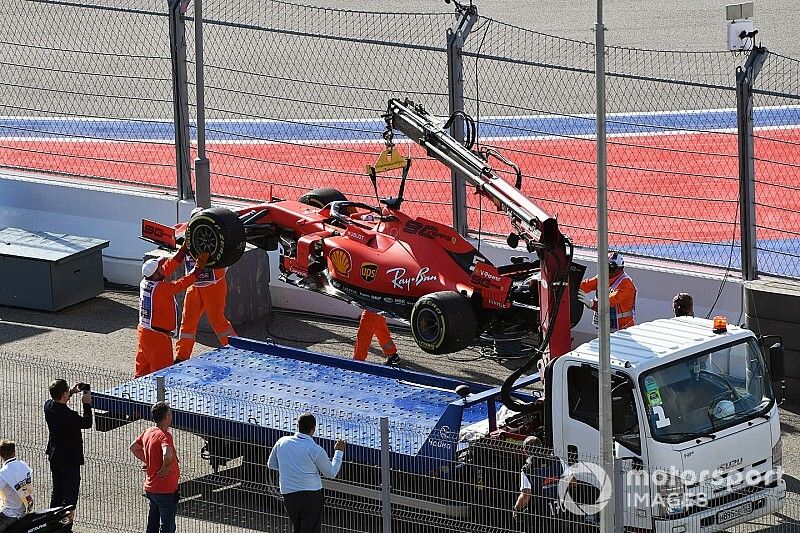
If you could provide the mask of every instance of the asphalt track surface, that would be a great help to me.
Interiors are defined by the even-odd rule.
[[[632,2],[620,0],[607,0],[603,3],[607,45],[656,50],[723,50],[727,42],[724,6],[735,2],[710,2],[703,0],[680,0],[669,2],[658,0],[639,0]],[[594,25],[596,21],[596,1],[552,0],[536,2],[513,0],[475,1],[481,15],[551,35],[584,41],[594,42]],[[763,44],[774,51],[793,57],[800,57],[800,43],[795,37],[800,18],[800,11],[795,0],[755,0],[753,18]],[[381,3],[381,8],[389,11],[442,12],[450,9],[443,1],[416,0]],[[376,9],[374,2],[342,0],[313,0],[312,5],[339,9],[366,10]]]

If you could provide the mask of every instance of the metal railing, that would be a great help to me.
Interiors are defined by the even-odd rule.
[[[783,464],[790,491],[783,495],[776,477],[750,474],[746,467],[714,477],[687,479],[689,489],[675,490],[675,472],[668,469],[646,470],[628,460],[620,462],[617,473],[597,472],[595,457],[524,447],[518,434],[489,434],[485,428],[470,426],[471,431],[433,433],[425,429],[363,415],[359,418],[314,405],[225,396],[223,390],[188,391],[166,387],[165,396],[175,408],[174,433],[181,468],[178,528],[182,531],[283,531],[290,528],[277,487],[277,475],[265,466],[271,447],[280,435],[293,432],[297,415],[309,411],[317,416],[317,440],[329,449],[334,439],[344,438],[350,443],[338,478],[325,481],[324,531],[454,531],[495,532],[596,530],[597,506],[603,504],[606,489],[617,491],[618,517],[627,526],[649,529],[665,516],[680,521],[690,532],[713,526],[732,531],[800,532],[800,502],[793,464]],[[148,425],[149,401],[132,394],[119,405],[141,402],[141,414],[118,422],[95,411],[95,428],[83,432],[85,457],[75,531],[142,531],[148,507],[142,496],[143,475],[140,463],[129,452],[128,447]],[[42,411],[49,381],[56,378],[90,383],[96,394],[128,381],[128,376],[94,368],[5,353],[0,354],[0,386],[4,392],[0,410],[2,436],[17,441],[17,455],[34,469],[36,508],[43,508],[49,500],[50,479],[45,451],[48,434]],[[523,471],[531,486],[528,497],[521,500]],[[724,526],[749,515],[754,517],[735,527]],[[249,420],[243,427],[229,422],[237,417]],[[71,407],[78,408],[78,398],[73,398]]]
[[[334,186],[357,200],[371,201],[374,194],[363,170],[381,150],[382,114],[390,97],[412,97],[432,112],[444,116],[460,105],[477,120],[481,142],[499,147],[523,168],[525,193],[554,215],[577,245],[592,247],[595,241],[594,45],[539,33],[465,11],[435,14],[361,12],[319,8],[277,0],[237,1],[205,0],[203,45],[207,154],[211,169],[211,193],[216,197],[261,201],[273,196],[291,198],[318,186]],[[742,232],[740,153],[737,138],[737,68],[744,66],[748,53],[656,51],[609,47],[607,53],[610,246],[630,253],[741,269],[741,235],[754,234],[757,243],[744,245],[758,272],[800,277],[800,236],[797,146],[800,142],[799,61],[768,52],[753,86],[753,195],[747,198],[754,218]],[[54,1],[50,0],[1,0],[8,30],[0,43],[0,167],[175,189],[183,198],[192,198],[192,161],[196,153],[194,19],[182,2],[147,0]],[[479,196],[466,194],[462,185],[452,186],[450,171],[429,160],[417,146],[407,146],[415,160],[407,189],[407,211],[480,234],[505,235],[509,227]],[[380,195],[392,195],[397,189],[397,175],[380,178]]]

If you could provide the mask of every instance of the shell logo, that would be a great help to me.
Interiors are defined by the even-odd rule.
[[[336,273],[344,277],[349,277],[352,267],[352,262],[350,254],[345,249],[337,248],[330,252],[329,257],[331,263]]]

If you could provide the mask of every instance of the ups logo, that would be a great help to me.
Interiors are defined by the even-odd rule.
[[[362,263],[360,270],[361,277],[365,282],[370,283],[374,281],[376,277],[378,269],[378,265],[370,263]]]

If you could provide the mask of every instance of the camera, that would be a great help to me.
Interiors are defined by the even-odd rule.
[[[77,386],[78,390],[79,390],[83,392],[90,392],[90,384],[86,383],[78,383]]]

